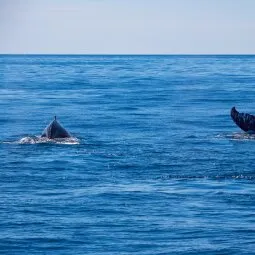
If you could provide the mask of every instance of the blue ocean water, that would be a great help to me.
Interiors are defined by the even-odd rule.
[[[103,254],[116,255],[137,254],[141,255],[164,254],[255,254],[255,172],[254,165],[255,140],[253,136],[245,135],[232,121],[229,114],[232,105],[242,112],[255,113],[255,56],[124,56],[34,55],[0,55],[0,62],[0,166],[0,253],[13,255],[20,254]],[[79,142],[75,143],[21,143],[22,138],[38,136],[55,114],[61,123]]]

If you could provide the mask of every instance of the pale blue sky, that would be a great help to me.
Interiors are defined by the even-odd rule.
[[[8,53],[77,54],[255,54],[255,0],[0,0],[0,53]]]

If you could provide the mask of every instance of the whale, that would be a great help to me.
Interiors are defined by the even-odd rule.
[[[244,131],[250,134],[255,134],[255,116],[251,114],[245,113],[241,113],[234,107],[232,107],[230,114],[232,119],[236,125]]]
[[[62,138],[67,138],[71,137],[71,136],[67,130],[63,127],[61,125],[57,120],[56,116],[54,116],[54,120],[49,123],[46,127],[42,133],[41,137],[45,137],[49,139]]]

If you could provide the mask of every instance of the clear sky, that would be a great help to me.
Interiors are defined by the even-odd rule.
[[[79,54],[255,54],[255,0],[0,0],[0,53],[4,53]]]

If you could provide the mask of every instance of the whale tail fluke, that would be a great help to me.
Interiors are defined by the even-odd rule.
[[[240,127],[243,131],[248,132],[254,133],[255,131],[255,116],[247,113],[241,113],[237,111],[235,107],[232,107],[231,111],[230,113],[231,117],[238,127]]]

